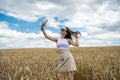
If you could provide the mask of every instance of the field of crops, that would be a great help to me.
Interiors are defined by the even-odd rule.
[[[57,50],[55,49],[49,48],[35,48],[33,49],[18,49],[4,50],[0,50],[0,80],[56,80],[56,70],[58,57]],[[120,80],[120,47],[85,47],[81,47],[77,48],[71,48],[71,52],[74,57],[77,67],[77,71],[76,71],[74,76],[74,80]]]

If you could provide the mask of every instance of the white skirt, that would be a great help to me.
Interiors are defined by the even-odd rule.
[[[71,53],[69,52],[71,51],[67,51],[64,53],[59,53],[58,58],[58,67],[57,68],[59,72],[73,71],[77,70],[75,62],[73,57]]]

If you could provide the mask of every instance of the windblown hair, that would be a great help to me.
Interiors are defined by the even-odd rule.
[[[63,38],[73,39],[72,38],[73,35],[75,38],[75,34],[80,34],[80,35],[82,34],[78,31],[72,31],[70,28],[66,27],[67,31],[67,35]]]

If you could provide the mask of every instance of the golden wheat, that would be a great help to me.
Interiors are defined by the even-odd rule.
[[[0,50],[0,80],[56,80],[56,71],[58,56],[56,49],[48,49],[43,48],[39,49],[38,48],[34,49],[18,49],[4,50]],[[79,47],[81,48],[71,48],[71,52],[76,62],[77,67],[77,71],[75,72],[74,79],[77,80],[119,80],[120,78],[120,47],[94,47],[90,48],[90,47],[83,48]]]

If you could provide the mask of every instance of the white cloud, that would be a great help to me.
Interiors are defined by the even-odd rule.
[[[47,34],[52,35],[50,36],[58,37],[59,39],[60,35],[61,34],[50,32],[52,31],[46,30]]]
[[[86,39],[80,39],[79,42],[80,42],[80,46],[96,46],[97,43],[97,46],[102,46],[106,44],[103,44],[104,42],[100,40],[94,39],[84,40]]]
[[[1,49],[8,48],[25,48],[40,47],[49,47],[53,46],[51,47],[56,47],[55,43],[51,41],[47,40],[49,39],[44,38],[43,33],[42,35],[42,31],[40,34],[31,33],[19,32],[18,31],[9,29],[8,23],[6,22],[0,22],[0,47]],[[56,37],[60,36],[58,35],[60,34],[54,33],[50,32],[52,31],[47,30],[46,32],[50,35]]]
[[[109,41],[108,40],[108,44],[111,44],[113,42]]]
[[[33,22],[35,21],[40,17],[44,16],[53,18],[53,17],[58,15],[55,15],[59,13],[58,11],[60,10],[61,11],[63,7],[60,6],[52,3],[51,2],[43,1],[39,1],[35,0],[35,1],[24,0],[18,1],[14,0],[10,0],[8,4],[8,1],[5,0],[0,3],[0,6],[1,4],[0,9],[2,9],[4,10],[0,12],[3,13],[9,16],[12,16],[18,19],[21,19],[26,21]]]
[[[8,29],[8,23],[6,22],[0,22],[0,29],[4,30],[2,29]]]
[[[106,32],[108,33],[104,32],[106,33],[102,33],[98,35],[95,35],[95,38],[100,39],[120,39],[120,36],[118,32]]]
[[[8,4],[8,2],[9,1],[5,0],[0,3],[0,8],[6,10],[1,13],[3,13],[7,15],[12,16],[16,18],[31,22],[35,21],[40,17],[45,16],[50,19],[50,27],[52,24],[54,28],[60,24],[59,22],[55,22],[53,18],[57,16],[57,17],[62,18],[66,18],[70,20],[70,21],[65,24],[67,26],[74,27],[80,27],[85,25],[88,26],[97,26],[103,24],[113,24],[118,21],[120,20],[120,13],[119,11],[115,11],[109,10],[110,5],[112,1],[113,0],[109,1],[100,0],[102,1],[96,0],[89,1],[87,0],[81,1],[77,0],[73,1],[72,0],[60,1],[48,0],[44,1],[34,0],[35,1],[24,0],[18,1],[14,0],[10,0]],[[89,22],[86,22],[87,21]]]
[[[48,23],[47,24],[49,27],[58,28],[58,27],[60,24],[61,23],[52,18],[48,18]]]
[[[30,22],[34,22],[41,17],[47,17],[49,20],[47,25],[50,27],[58,28],[58,25],[62,25],[60,24],[67,26],[71,28],[76,28],[76,27],[81,29],[82,28],[87,30],[85,31],[81,31],[83,37],[81,38],[90,39],[86,44],[83,39],[83,45],[86,45],[92,43],[95,45],[94,43],[95,41],[99,43],[99,44],[103,44],[103,41],[99,41],[99,39],[116,39],[120,38],[119,33],[119,31],[106,31],[106,29],[104,29],[104,27],[101,28],[101,26],[108,25],[106,26],[110,26],[110,27],[106,27],[109,28],[113,25],[120,21],[120,9],[119,0],[78,0],[63,0],[65,1],[46,0],[42,1],[38,0],[18,0],[20,1],[14,0],[9,0],[9,3],[7,0],[3,0],[0,4],[0,13],[6,14],[6,15],[14,17],[18,19],[22,19],[22,20]],[[8,27],[9,25],[5,22],[4,22],[0,23],[0,24],[4,26],[1,26],[0,29],[1,30],[0,34],[3,36],[19,38],[19,36],[26,36],[20,38],[25,38],[21,41],[25,42],[29,44],[26,39],[28,38],[37,39],[38,39],[38,42],[30,43],[31,45],[39,43],[39,37],[41,36],[43,37],[42,33],[38,34],[32,33],[26,33],[18,32],[14,30],[10,30]],[[62,23],[58,21],[55,20],[54,17],[57,17],[61,19],[67,19],[69,20],[65,23]],[[50,31],[46,31],[50,34],[56,36],[58,36],[59,35],[55,33],[55,34]],[[43,45],[45,43],[41,41]],[[3,38],[2,42],[4,40]],[[8,40],[7,42],[9,42]],[[17,42],[16,43],[17,45]]]
[[[88,33],[86,32],[81,32],[81,33],[83,37],[87,37],[88,35]]]
[[[6,22],[0,22],[0,29],[1,27],[0,32],[0,49],[11,48],[31,48],[35,47],[33,48],[38,47],[56,47],[56,43],[53,42],[47,39],[43,36],[42,32],[38,33],[40,34],[31,33],[19,32],[15,30],[11,30],[9,27],[8,23]],[[113,38],[120,38],[120,37],[117,33],[113,34],[115,33],[107,33],[109,34],[104,33],[99,36],[100,35],[89,35],[89,34],[85,32],[80,32],[82,33],[82,37],[79,39],[80,45],[81,46],[101,46],[105,45],[104,39]],[[52,36],[57,37],[59,38],[60,36],[60,34],[56,33],[52,33],[51,31],[47,30],[46,31],[47,33]],[[108,40],[106,44],[107,44],[111,45],[112,43],[113,42]],[[1,26],[5,26],[4,28]],[[96,38],[93,38],[94,37]]]

